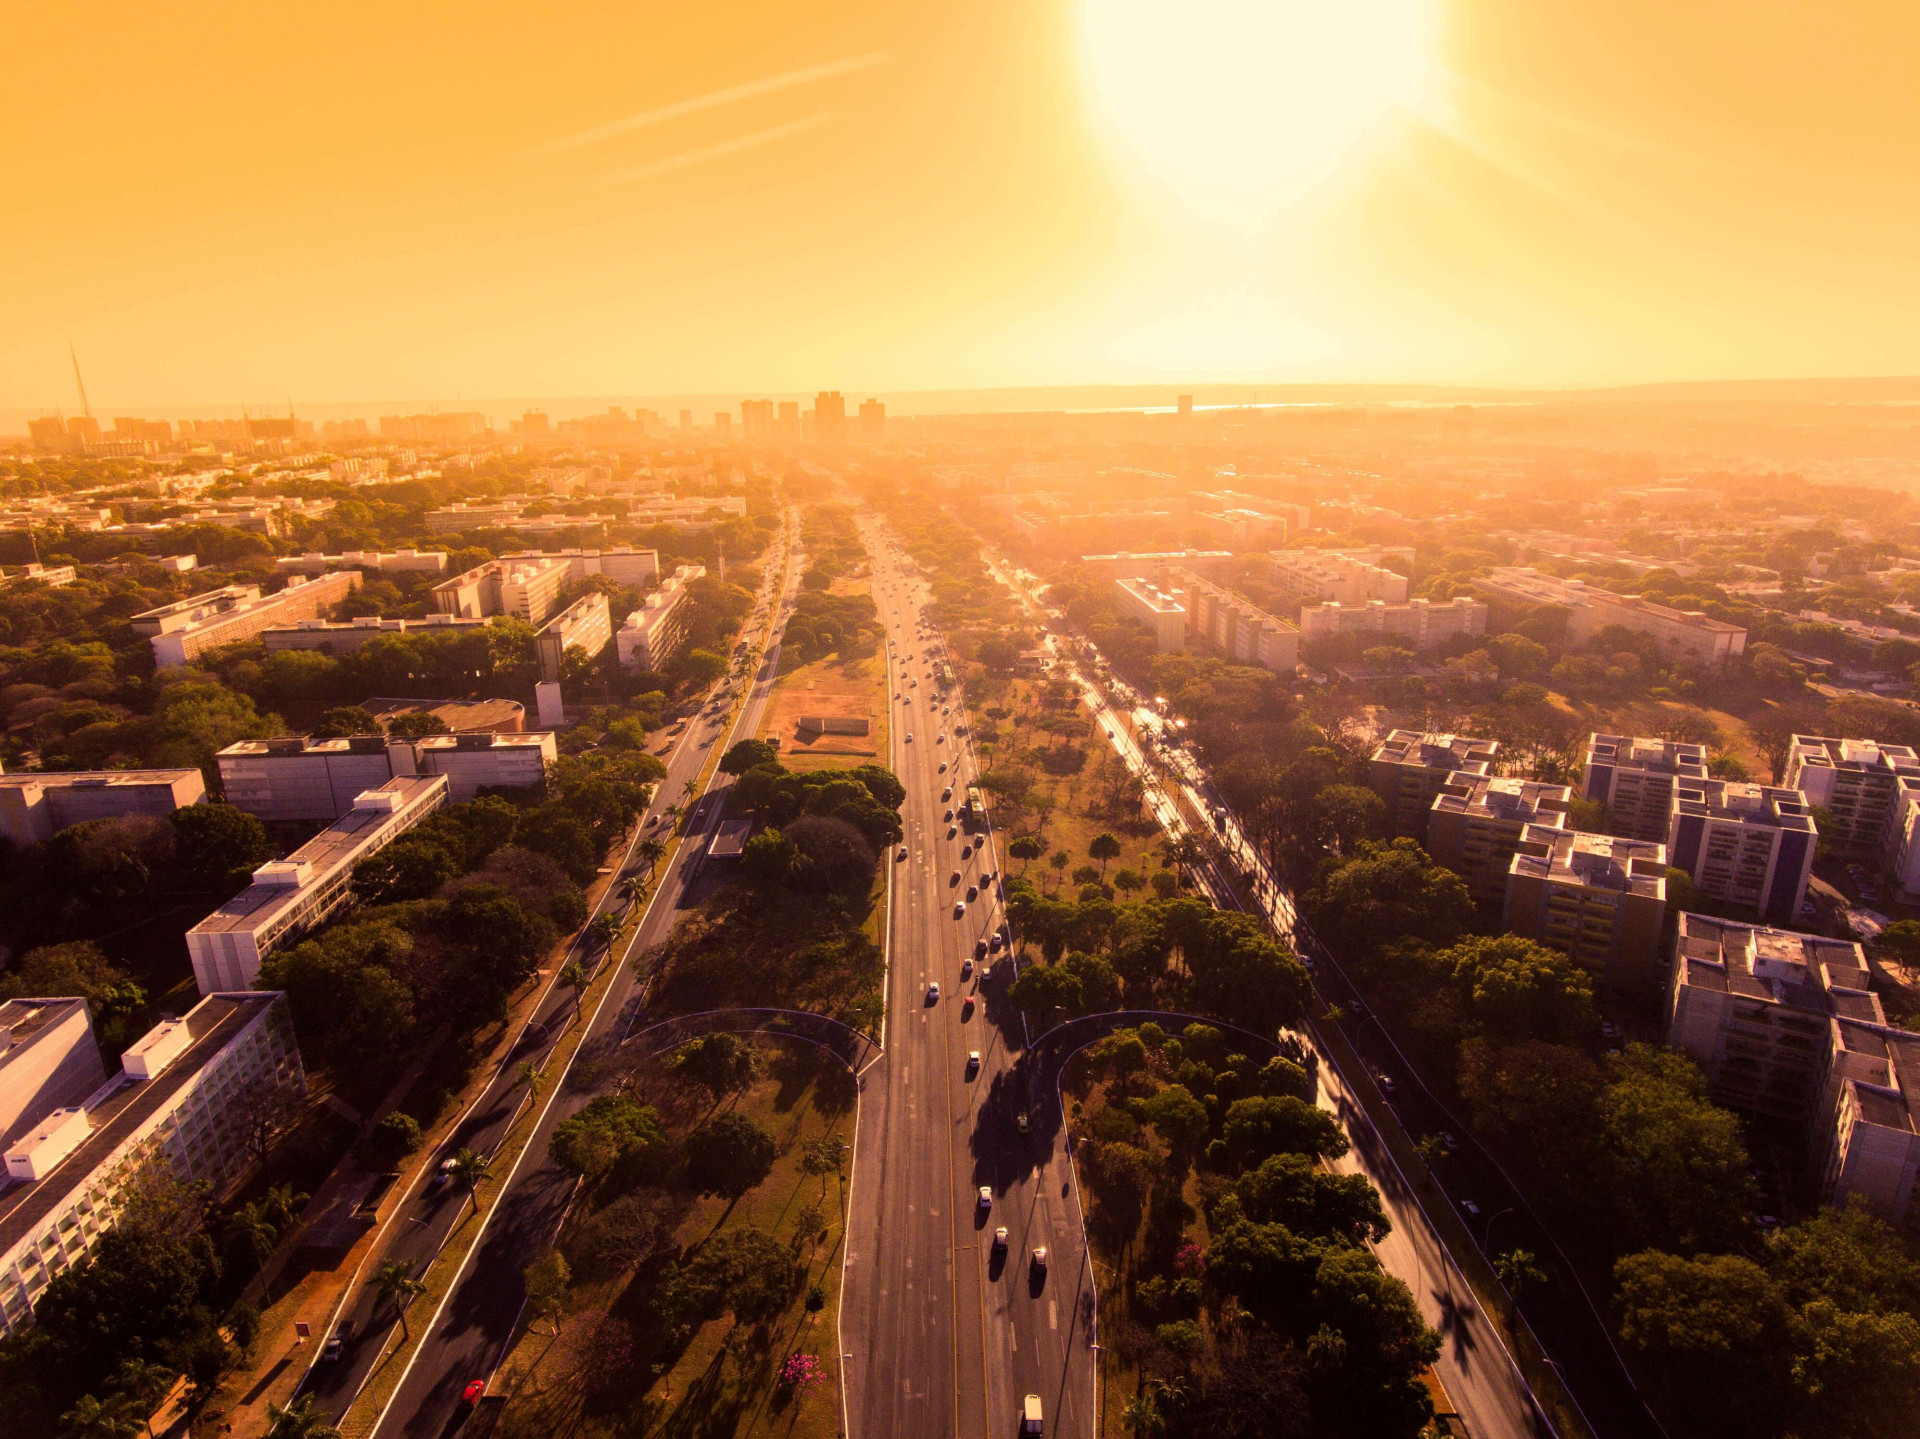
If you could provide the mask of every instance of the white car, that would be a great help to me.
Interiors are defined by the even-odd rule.
[[[914,736],[911,732],[905,735],[905,741],[909,743],[913,742]]]
[[[958,919],[964,916],[966,905],[964,901],[956,901],[953,913],[954,918]]]
[[[928,987],[926,997],[928,1002],[937,1002],[940,997],[940,990],[938,982],[931,982]]]
[[[997,1227],[994,1233],[992,1245],[995,1252],[1004,1252],[1008,1247],[1009,1237],[1007,1227]]]
[[[980,1186],[978,1193],[978,1207],[983,1211],[990,1210],[993,1203],[992,1190],[990,1186]]]
[[[1045,1246],[1034,1247],[1031,1256],[1032,1267],[1036,1270],[1042,1272],[1046,1270],[1048,1262],[1048,1251]]]
[[[981,1063],[981,1056],[979,1050],[972,1050],[968,1052],[967,1067],[969,1073],[977,1072]]]

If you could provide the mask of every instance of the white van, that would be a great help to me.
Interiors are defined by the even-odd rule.
[[[1043,1435],[1043,1419],[1041,1398],[1037,1395],[1031,1394],[1025,1396],[1021,1429],[1021,1435]]]

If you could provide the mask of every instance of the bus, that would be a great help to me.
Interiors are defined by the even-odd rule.
[[[977,785],[971,785],[966,790],[964,802],[960,810],[960,817],[969,830],[984,828],[987,822],[987,814],[982,791]]]

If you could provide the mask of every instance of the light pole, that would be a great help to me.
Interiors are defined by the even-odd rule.
[[[1492,1254],[1491,1234],[1494,1223],[1500,1218],[1514,1212],[1514,1208],[1510,1206],[1497,1212],[1488,1219],[1485,1228],[1485,1241],[1483,1253]]]

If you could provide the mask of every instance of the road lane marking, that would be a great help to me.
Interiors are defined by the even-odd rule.
[[[1058,1327],[1058,1310],[1056,1301],[1049,1299],[1048,1303],[1049,1319],[1049,1329],[1057,1331]]]

